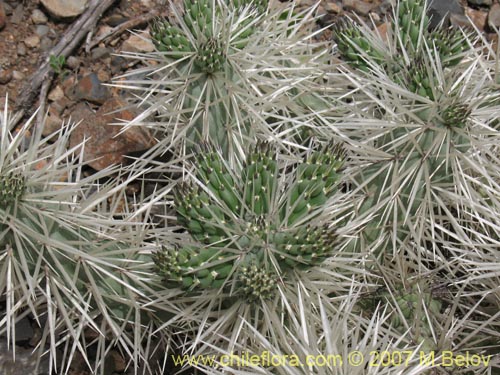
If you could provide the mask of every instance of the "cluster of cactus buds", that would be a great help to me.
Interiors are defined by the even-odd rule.
[[[367,62],[367,56],[369,58],[378,64],[383,64],[385,60],[383,53],[378,48],[374,47],[367,38],[363,35],[356,24],[348,18],[344,18],[335,24],[333,31],[333,36],[340,54],[344,58],[351,64],[353,68],[359,69],[363,71],[368,72],[370,68]]]
[[[427,47],[433,52],[435,47],[438,53],[439,58],[443,67],[451,67],[457,65],[462,58],[463,52],[469,49],[468,38],[464,37],[463,31],[457,30],[453,28],[439,28],[430,32],[428,39],[434,44]]]
[[[470,107],[466,104],[462,103],[456,103],[446,107],[442,112],[443,124],[448,127],[453,128],[464,128],[471,113]]]
[[[184,13],[182,20],[187,30],[183,29],[181,25],[175,25],[165,19],[156,19],[151,26],[151,34],[154,45],[161,52],[168,52],[168,56],[177,59],[184,57],[188,53],[196,52],[196,60],[204,71],[211,73],[220,69],[217,63],[224,55],[224,49],[219,40],[220,38],[217,22],[221,12],[220,5],[216,4],[214,9],[212,0],[185,0],[184,5]],[[233,10],[237,11],[250,4],[260,13],[264,12],[267,7],[267,1],[263,0],[254,2],[247,0],[242,0],[229,5]],[[233,47],[241,48],[245,47],[245,40],[253,31],[253,27],[248,27],[250,19],[240,25],[242,30],[238,35],[238,39],[231,42]]]
[[[175,26],[170,25],[167,21],[163,21],[158,19],[151,26],[151,33],[153,42],[158,51],[163,52],[168,52],[172,58],[176,58],[179,59],[185,56],[186,53],[193,52],[190,41],[186,37],[181,29]]]
[[[389,70],[391,69],[399,73],[404,67],[394,68],[401,65],[400,53],[402,48],[410,58],[411,66],[414,60],[422,59],[428,52],[434,55],[436,51],[444,68],[459,64],[463,53],[468,47],[467,37],[462,31],[455,28],[438,28],[434,30],[429,30],[430,20],[426,13],[424,0],[400,1],[396,17],[391,24],[395,46],[395,50],[382,51],[380,45],[374,45],[372,41],[368,39],[352,21],[341,21],[334,27],[333,36],[341,56],[355,68],[368,72],[370,68],[369,61]]]
[[[201,70],[207,73],[212,73],[217,72],[222,70],[223,65],[225,61],[225,53],[223,48],[218,40],[214,38],[210,38],[207,42],[200,46],[198,53],[198,59],[195,61]]]
[[[336,193],[340,170],[345,156],[340,146],[331,144],[307,156],[290,171],[278,162],[276,153],[268,143],[259,143],[239,171],[231,170],[218,152],[210,146],[204,146],[199,152],[197,159],[196,179],[203,184],[204,189],[192,183],[183,185],[176,191],[175,200],[179,222],[189,233],[193,241],[180,248],[164,248],[156,254],[156,268],[169,286],[176,284],[187,289],[216,288],[233,285],[249,298],[258,297],[267,298],[277,279],[284,276],[287,270],[309,268],[320,263],[334,251],[337,236],[333,227],[312,220],[323,212],[325,202]]]
[[[15,202],[19,201],[23,195],[26,189],[26,185],[25,178],[21,174],[13,172],[8,172],[0,171],[0,208],[5,209],[15,204]]]
[[[434,80],[432,68],[426,64],[424,60],[417,60],[409,68],[407,72],[407,86],[408,90],[412,92],[417,94],[422,97],[431,100],[435,100],[435,95],[433,90],[436,85]]]
[[[273,298],[276,281],[276,274],[265,269],[260,268],[257,263],[253,263],[241,267],[238,281],[240,286],[240,290],[246,300],[250,302],[261,299],[265,300]]]
[[[393,27],[399,31],[400,40],[405,49],[412,48],[417,48],[420,43],[421,39],[425,34],[428,29],[430,22],[430,20],[425,10],[425,0],[411,0],[409,1],[403,1],[399,3],[397,20],[393,20]]]

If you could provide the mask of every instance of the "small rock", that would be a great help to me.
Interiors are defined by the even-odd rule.
[[[499,3],[495,3],[490,9],[489,13],[488,14],[488,26],[493,30],[498,29],[500,26],[500,5]]]
[[[26,52],[26,47],[24,43],[18,43],[17,48],[17,53],[19,56],[23,56],[26,55],[27,51]]]
[[[106,24],[110,26],[115,27],[129,20],[125,17],[123,15],[117,14],[113,14],[106,19]]]
[[[41,2],[47,11],[52,15],[57,18],[72,18],[77,16],[83,13],[87,6],[89,0],[41,0]]]
[[[472,26],[471,20],[466,16],[464,15],[451,15],[450,17],[450,21],[451,25],[456,27],[463,28],[468,28]]]
[[[49,110],[47,114],[43,128],[42,133],[43,136],[48,136],[60,130],[63,123],[63,121],[58,115],[57,111],[51,107],[49,107]]]
[[[103,47],[97,47],[91,51],[91,58],[92,60],[96,60],[110,56],[111,50],[107,48]]]
[[[367,16],[374,8],[375,4],[368,3],[360,0],[343,0],[343,5],[345,9],[350,10],[358,14],[363,16]]]
[[[27,341],[32,337],[34,332],[33,329],[32,325],[30,321],[27,317],[25,317],[19,321],[15,322],[16,335],[15,339],[17,344],[18,343],[19,343]]]
[[[3,3],[0,2],[0,30],[1,30],[5,27],[6,23],[6,13],[4,8]]]
[[[127,59],[124,58],[120,56],[112,56],[111,59],[111,72],[112,74],[116,74],[120,72],[125,69],[128,63]]]
[[[58,100],[51,103],[50,107],[54,110],[55,114],[60,115],[58,116],[62,115],[63,111],[67,108],[74,104],[71,100],[64,96],[62,98]]]
[[[24,8],[22,4],[18,4],[14,10],[10,19],[12,23],[16,24],[20,24],[22,22],[24,15]]]
[[[442,22],[444,22],[444,26],[450,26],[450,15],[463,15],[464,11],[461,5],[459,0],[448,0],[444,1],[429,1],[429,8],[428,12],[431,17],[430,25],[434,28],[438,26]]]
[[[484,6],[488,6],[492,5],[492,0],[468,0],[468,3],[472,5]]]
[[[66,65],[71,69],[76,69],[80,66],[81,62],[78,58],[74,56],[69,56],[66,61]]]
[[[4,85],[11,81],[13,76],[12,70],[8,69],[0,69],[0,84]]]
[[[40,45],[40,50],[44,52],[48,51],[49,50],[53,47],[54,43],[48,36],[44,36],[41,40]]]
[[[325,11],[329,13],[338,14],[342,13],[342,7],[336,3],[334,2],[327,2],[324,7],[325,7]]]
[[[23,80],[25,78],[25,74],[19,71],[15,70],[12,73],[14,81],[15,80]]]
[[[39,9],[34,9],[32,13],[31,18],[32,22],[36,25],[46,24],[48,21],[48,19],[46,15]]]
[[[28,37],[24,40],[24,43],[27,47],[31,48],[35,48],[39,46],[40,42],[40,38],[37,35],[33,35]]]
[[[47,25],[37,25],[35,29],[36,34],[41,37],[42,37],[48,34],[50,29]]]
[[[0,2],[0,6],[3,6],[4,11],[7,16],[8,16],[12,15],[13,11],[13,7],[8,3],[4,2]]]
[[[90,73],[79,80],[74,90],[74,96],[77,100],[80,99],[84,99],[97,104],[102,104],[108,99],[110,95],[109,91],[106,87],[102,85],[96,73]]]
[[[49,100],[55,102],[53,101],[57,101],[63,98],[64,96],[64,92],[60,85],[58,85],[55,87],[49,92],[48,97]]]
[[[133,34],[124,42],[122,46],[122,50],[128,52],[153,52],[155,49],[153,44],[148,36],[150,34],[146,31],[144,31],[138,35]]]
[[[369,14],[371,21],[372,19],[375,23],[379,24],[381,21],[381,19],[378,13],[374,12],[370,12]]]
[[[70,140],[70,148],[81,144],[85,139],[84,157],[84,161],[90,161],[90,166],[97,170],[101,170],[111,165],[123,162],[125,154],[133,152],[142,151],[152,147],[155,143],[154,139],[146,128],[138,127],[132,127],[123,132],[123,127],[109,124],[114,123],[131,121],[137,115],[132,110],[124,109],[127,104],[121,99],[113,97],[106,101],[94,115],[83,103],[78,103],[71,116],[77,121],[82,120],[82,123],[72,132]]]
[[[486,22],[488,17],[488,13],[484,11],[476,10],[471,8],[467,8],[466,11],[466,15],[471,19],[473,23],[480,31],[484,31],[484,30],[486,26]]]
[[[391,25],[389,21],[388,21],[379,25],[376,30],[377,32],[380,36],[382,40],[387,41],[388,41],[388,30],[391,26],[389,25]]]
[[[109,71],[106,69],[99,69],[97,72],[98,79],[102,82],[108,82],[111,80],[111,76]],[[106,63],[106,66],[110,65],[108,64],[110,63]]]

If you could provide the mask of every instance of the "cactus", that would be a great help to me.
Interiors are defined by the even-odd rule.
[[[302,130],[297,124],[287,131],[283,127],[283,118],[309,116],[309,109],[299,97],[307,96],[307,103],[315,103],[314,93],[324,89],[322,78],[330,66],[326,42],[315,42],[307,32],[313,26],[312,9],[296,12],[293,4],[283,10],[269,7],[266,1],[242,1],[226,3],[220,0],[185,0],[183,13],[174,9],[175,17],[170,20],[156,20],[151,27],[151,38],[158,51],[147,55],[133,56],[145,61],[155,60],[159,63],[138,72],[147,75],[148,80],[128,80],[126,85],[145,93],[140,105],[145,109],[132,124],[139,124],[151,116],[155,116],[156,122],[147,124],[157,131],[158,140],[157,153],[173,150],[184,155],[195,152],[196,145],[206,141],[218,146],[231,164],[238,158],[244,160],[246,145],[258,138],[269,138],[276,128],[283,134],[292,133],[299,134]]]
[[[481,58],[472,47],[473,41],[469,33],[458,29],[445,29],[441,26],[430,31],[425,1],[413,0],[398,3],[387,40],[383,41],[366,28],[351,23],[337,27],[334,38],[341,56],[353,68],[359,72],[354,79],[363,92],[368,94],[366,101],[359,95],[356,99],[360,124],[373,119],[380,123],[372,128],[363,125],[362,137],[373,140],[364,157],[379,161],[367,163],[355,179],[366,195],[358,210],[362,215],[378,217],[368,224],[361,240],[354,245],[358,249],[369,246],[378,247],[377,255],[394,254],[402,247],[411,249],[413,241],[425,247],[430,242],[440,247],[439,241],[435,241],[436,232],[428,229],[428,222],[444,227],[446,222],[456,222],[449,208],[455,204],[463,206],[457,210],[463,211],[466,204],[462,198],[450,198],[459,189],[463,191],[472,189],[465,176],[475,179],[478,174],[493,173],[484,178],[490,185],[495,171],[479,170],[476,166],[484,163],[479,156],[472,165],[469,160],[487,137],[491,143],[497,135],[483,131],[489,120],[479,109],[499,95],[490,91],[492,82],[484,77],[492,77],[487,64],[478,69],[477,61]],[[353,132],[346,137],[364,142],[354,127]],[[463,224],[455,224],[455,230],[461,225],[468,226],[465,218]],[[343,123],[333,116],[331,122]],[[477,216],[485,215],[474,208]],[[494,111],[497,105],[493,105],[487,110]],[[375,103],[373,97],[379,98]]]
[[[334,251],[336,239],[335,230],[327,225],[314,224],[311,220],[320,215],[327,200],[337,192],[338,174],[343,163],[344,153],[338,145],[331,145],[313,153],[299,163],[293,172],[286,173],[277,161],[275,151],[266,143],[260,143],[250,155],[240,171],[230,169],[222,157],[213,147],[206,145],[198,151],[195,178],[204,185],[203,189],[195,184],[183,184],[176,190],[175,199],[178,221],[191,235],[193,242],[181,248],[164,247],[157,254],[155,260],[157,269],[169,287],[179,286],[189,291],[208,289],[236,288],[237,292],[250,299],[271,297],[271,291],[278,280],[284,276],[288,270],[309,268],[320,263]]]
[[[45,343],[51,347],[50,356],[55,355],[57,346],[70,345],[84,355],[87,349],[83,336],[83,328],[102,332],[99,344],[104,345],[107,338],[112,337],[126,349],[143,333],[125,328],[127,323],[137,324],[141,314],[141,300],[146,300],[141,280],[141,268],[134,263],[147,262],[148,256],[139,254],[134,248],[140,248],[140,225],[135,232],[133,224],[113,217],[118,214],[111,209],[108,213],[102,201],[112,203],[121,196],[112,192],[124,190],[121,184],[99,184],[98,181],[119,172],[116,168],[102,171],[92,176],[73,181],[81,172],[82,164],[75,155],[79,148],[67,149],[68,138],[75,125],[66,124],[54,134],[42,138],[43,125],[30,131],[33,117],[16,132],[12,131],[13,123],[6,108],[0,115],[0,292],[7,303],[6,316],[0,325],[2,332],[6,330],[9,340],[15,340],[16,319],[29,313],[38,321],[48,315],[43,331],[40,355],[46,350]],[[136,348],[133,355],[138,359],[143,349]],[[64,359],[71,362],[72,354]],[[59,366],[68,365],[63,360]],[[91,193],[98,186],[98,193]]]

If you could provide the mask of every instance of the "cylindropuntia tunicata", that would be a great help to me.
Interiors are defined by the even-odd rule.
[[[346,121],[333,115],[329,120],[347,131],[344,135],[356,142],[362,142],[365,146],[357,149],[366,158],[354,179],[367,196],[359,212],[370,212],[378,217],[367,226],[363,240],[357,243],[358,248],[375,244],[381,253],[395,254],[402,247],[412,247],[413,241],[423,246],[433,243],[434,250],[442,248],[436,240],[436,228],[452,223],[465,243],[470,242],[462,236],[469,220],[454,217],[453,210],[473,212],[478,219],[486,213],[493,220],[493,207],[484,207],[484,213],[477,206],[465,208],[470,201],[462,193],[476,189],[483,183],[489,186],[480,189],[490,189],[494,184],[494,169],[482,167],[493,151],[487,144],[498,138],[498,133],[485,130],[490,126],[492,112],[498,110],[494,104],[487,109],[485,105],[499,95],[492,92],[492,67],[474,47],[473,39],[464,30],[438,28],[430,31],[425,0],[412,0],[398,3],[394,11],[394,17],[385,40],[365,27],[358,26],[352,22],[335,30],[335,38],[341,55],[353,69],[348,75],[360,94],[351,105],[356,115],[349,117],[347,127],[341,124]]]
[[[319,264],[334,251],[336,239],[335,230],[327,225],[311,221],[324,210],[324,204],[337,192],[338,176],[345,155],[339,146],[330,146],[314,152],[296,166],[293,171],[285,171],[276,158],[276,152],[266,143],[260,143],[239,171],[232,170],[214,148],[206,146],[198,152],[195,178],[204,185],[199,186],[195,183],[182,185],[176,190],[175,203],[179,222],[191,235],[193,242],[179,248],[164,247],[156,256],[157,271],[164,277],[167,286],[179,286],[190,291],[199,291],[206,289],[232,288],[252,297],[271,297],[270,287],[286,275],[287,270],[308,268]]]
[[[0,323],[0,329],[15,344],[16,320],[29,314],[39,323],[45,321],[39,350],[40,356],[50,347],[49,353],[55,363],[56,347],[67,345],[64,359],[58,366],[67,366],[76,350],[86,357],[87,345],[83,336],[86,329],[100,333],[99,343],[104,348],[110,339],[124,348],[138,362],[143,353],[141,348],[130,349],[142,336],[141,329],[127,329],[127,323],[140,325],[141,301],[147,299],[142,288],[145,274],[137,263],[147,262],[149,257],[140,254],[143,226],[117,219],[120,213],[106,210],[106,206],[121,198],[124,185],[99,183],[100,179],[123,175],[118,168],[105,170],[88,177],[82,176],[82,164],[78,158],[81,145],[73,149],[67,148],[70,133],[76,126],[65,124],[58,132],[42,137],[43,125],[31,130],[34,116],[15,132],[14,125],[6,109],[0,112],[0,293],[6,302],[6,316]],[[97,362],[101,361],[104,352],[97,355]]]
[[[353,149],[351,160],[360,167],[352,171],[350,190],[363,196],[356,212],[370,219],[360,236],[351,242],[353,251],[370,251],[379,262],[376,268],[385,275],[399,273],[393,278],[403,280],[407,270],[426,276],[438,272],[446,273],[446,283],[467,305],[463,308],[453,305],[461,314],[447,318],[441,329],[440,348],[449,336],[459,337],[463,346],[472,331],[482,332],[480,342],[485,342],[483,333],[491,331],[498,349],[497,316],[487,299],[494,291],[491,287],[497,280],[493,273],[480,271],[491,266],[486,264],[498,247],[500,207],[498,197],[500,163],[497,144],[500,140],[496,115],[500,111],[498,87],[495,78],[497,68],[493,53],[487,55],[488,47],[476,47],[476,40],[463,30],[438,28],[429,31],[426,16],[412,17],[427,14],[425,1],[400,1],[394,12],[395,17],[385,39],[365,27],[349,24],[358,31],[338,29],[336,38],[341,56],[346,62],[345,74],[352,82],[355,100],[346,103],[353,111],[347,119],[332,112],[324,117]],[[392,288],[392,308],[407,304],[415,293],[411,288],[400,292]],[[429,307],[430,320],[438,321],[435,309]],[[467,269],[468,262],[474,263],[476,271],[473,276]],[[433,340],[422,342],[426,349],[439,342]],[[473,320],[477,318],[489,322],[480,327]],[[453,319],[461,319],[460,325],[451,328]],[[422,291],[419,298],[424,303],[428,299]],[[483,289],[473,284],[472,280],[481,281]],[[469,300],[464,296],[474,294],[478,298]],[[400,318],[408,316],[400,307]]]
[[[145,109],[130,125],[143,123],[158,131],[156,137],[161,140],[157,146],[158,154],[170,150],[187,154],[191,153],[201,141],[207,141],[219,147],[230,162],[245,159],[246,144],[255,142],[255,138],[266,139],[280,137],[272,130],[278,127],[281,137],[301,134],[301,125],[310,112],[305,102],[314,104],[314,91],[325,90],[322,78],[327,70],[331,70],[330,59],[327,43],[314,41],[311,30],[314,23],[313,8],[296,13],[293,4],[275,9],[263,1],[224,2],[220,0],[185,0],[183,13],[174,8],[174,17],[170,20],[156,20],[151,27],[151,37],[158,51],[145,55],[131,54],[126,56],[155,64],[126,75],[127,80],[117,85],[145,93],[140,104]],[[302,119],[293,123],[282,120],[291,117]],[[289,129],[283,129],[283,125],[292,125]],[[141,75],[141,79],[135,80],[134,76]]]

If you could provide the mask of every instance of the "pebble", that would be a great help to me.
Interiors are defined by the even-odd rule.
[[[13,79],[16,80],[23,80],[25,78],[25,74],[17,70],[14,70],[12,74],[13,75]]]
[[[342,12],[342,7],[338,4],[334,2],[330,2],[329,0],[324,6],[326,12],[336,14],[341,14]]]
[[[64,96],[64,92],[60,85],[57,85],[50,91],[48,95],[48,99],[51,101],[56,101],[61,100]]]
[[[484,11],[476,10],[471,8],[467,8],[466,11],[466,15],[470,18],[473,23],[480,31],[484,31],[486,24],[488,16],[488,13]]]
[[[13,76],[12,70],[8,69],[0,69],[0,84],[4,85],[11,81]]]
[[[95,114],[91,111],[82,103],[77,104],[70,116],[77,121],[85,119],[72,133],[70,139],[70,147],[76,146],[86,139],[83,157],[84,161],[90,161],[89,165],[96,170],[101,170],[109,166],[122,162],[126,153],[136,152],[145,150],[151,147],[155,144],[154,139],[146,128],[138,127],[131,127],[124,132],[122,126],[108,125],[114,123],[130,121],[134,119],[136,115],[133,111],[126,109],[122,109],[128,106],[126,102],[116,97],[111,97],[101,106]]]
[[[57,18],[72,18],[77,16],[83,13],[87,5],[88,0],[40,0],[43,5],[48,12],[53,16]]]
[[[110,93],[107,87],[103,86],[96,73],[90,73],[79,80],[75,88],[73,93],[74,99],[82,99],[87,100],[93,103],[100,104],[104,103],[110,96]]]
[[[343,0],[343,5],[345,9],[353,11],[359,14],[359,15],[366,16],[375,8],[375,4],[369,3],[359,0]]]
[[[47,25],[37,25],[35,29],[36,34],[41,37],[42,37],[48,34],[50,29]]]
[[[125,69],[128,63],[128,60],[120,56],[112,56],[111,59],[111,72],[112,74],[116,74],[120,72]]]
[[[1,30],[5,27],[6,23],[6,13],[4,8],[3,3],[0,2],[0,30]]]
[[[45,122],[43,127],[42,134],[44,136],[48,136],[55,133],[59,130],[60,130],[63,123],[63,121],[59,116],[54,108],[50,107],[49,108]]]
[[[115,27],[129,20],[125,17],[122,15],[118,14],[114,14],[112,15],[106,19],[106,24],[110,26]]]
[[[39,46],[40,44],[40,40],[39,36],[35,35],[32,35],[24,39],[24,43],[27,47],[31,48],[35,48]]]
[[[450,15],[463,15],[464,11],[461,5],[459,0],[447,0],[445,1],[431,1],[429,6],[429,10],[428,12],[431,17],[431,27],[437,27],[443,21],[445,26],[450,26]]]
[[[32,22],[36,25],[40,25],[44,24],[48,22],[48,19],[46,15],[39,9],[34,9],[32,13],[31,18]]]
[[[20,56],[22,56],[26,55],[27,52],[26,47],[24,43],[19,43],[17,46],[17,54]]]
[[[74,56],[69,56],[66,61],[66,65],[71,69],[76,69],[80,66],[81,62],[78,58]]]
[[[0,374],[4,375],[33,374],[42,374],[49,373],[51,366],[47,355],[41,358],[39,366],[37,370],[37,363],[40,356],[38,352],[33,352],[33,350],[24,348],[20,346],[16,346],[15,351],[15,361],[12,354],[12,347],[8,347],[7,340],[0,340]]]
[[[49,50],[53,47],[54,43],[52,39],[47,36],[43,36],[40,43],[40,50],[44,52],[48,51]]]
[[[12,23],[16,24],[20,24],[22,22],[24,15],[24,8],[22,4],[18,4],[14,10],[12,14],[10,19]]]
[[[151,52],[155,51],[155,48],[149,37],[149,32],[143,31],[140,35],[133,34],[125,41],[122,46],[122,50],[128,52]]]
[[[105,47],[96,47],[98,48],[94,48],[91,52],[91,59],[93,60],[97,60],[103,58],[109,57],[111,53],[111,50]]]
[[[493,30],[500,28],[500,5],[499,3],[495,3],[490,9],[490,10],[488,14],[488,26]]]

